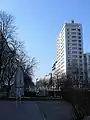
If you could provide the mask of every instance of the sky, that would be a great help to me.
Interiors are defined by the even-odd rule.
[[[36,57],[36,59],[39,63],[37,67],[39,67],[38,68],[35,73],[36,77],[41,77],[51,72],[52,66],[52,65],[56,60],[56,41],[62,26],[63,26],[64,22],[71,22],[71,20],[75,20],[75,22],[81,23],[83,26],[83,36],[84,52],[90,52],[90,0],[0,0],[0,9],[5,11],[11,14],[15,17],[15,22],[18,29],[17,32],[20,40],[24,41],[27,54],[31,57]]]

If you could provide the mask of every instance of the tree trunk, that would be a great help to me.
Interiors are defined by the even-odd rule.
[[[11,88],[10,83],[10,79],[8,82],[7,93],[7,97],[9,97],[10,90]]]
[[[9,88],[7,88],[7,98],[9,98]]]

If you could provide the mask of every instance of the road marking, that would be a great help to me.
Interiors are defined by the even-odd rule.
[[[46,120],[47,120],[46,117],[46,116],[44,112],[42,112],[43,119]]]
[[[37,102],[36,103],[37,105],[41,115],[43,119],[43,120],[47,120],[45,113],[43,112]]]

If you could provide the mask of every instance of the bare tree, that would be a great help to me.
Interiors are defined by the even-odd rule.
[[[43,88],[41,87],[48,88],[49,88],[49,80],[48,79],[44,77],[45,78],[40,79],[37,83],[39,88],[40,87]]]
[[[7,59],[11,56],[7,57],[9,56],[7,54],[9,53],[4,54],[5,50],[7,53],[7,44],[11,41],[13,40],[14,42],[15,38],[16,30],[16,26],[14,24],[14,17],[11,15],[3,11],[0,11],[0,46],[1,44],[0,49],[1,49],[0,52],[0,75],[2,72],[4,68],[5,70],[6,64],[8,62],[5,62],[9,60]]]
[[[80,66],[77,61],[76,59],[72,60],[68,66],[68,68],[66,74],[60,74],[63,75],[58,78],[56,84],[58,89],[60,87],[66,88],[69,88],[75,86],[79,87],[79,84],[81,80],[80,75],[81,77],[82,72],[80,68]]]
[[[73,87],[73,85],[72,80],[69,76],[65,75],[61,77],[60,80],[60,87],[64,89],[67,89]]]
[[[16,29],[16,25],[15,27],[14,23],[15,25],[14,18],[13,16],[9,14],[4,11],[0,11],[0,30],[3,34],[4,38],[9,41],[10,40],[14,40],[15,39]]]
[[[79,83],[83,80],[83,72],[77,60],[73,60],[69,66],[68,69],[67,73],[68,79],[72,80],[74,86],[75,84],[78,88],[79,87]],[[81,78],[81,76],[82,76],[82,77]]]
[[[11,15],[3,11],[0,11],[0,83],[2,83],[2,86],[6,84],[7,82],[8,89],[8,93],[11,88],[11,86],[14,84],[11,84],[11,79],[12,81],[13,76],[15,73],[17,66],[18,62],[19,63],[21,64],[23,68],[25,73],[28,73],[26,74],[31,77],[35,74],[32,73],[34,73],[34,69],[36,65],[36,59],[34,58],[31,59],[27,57],[26,53],[23,51],[25,50],[23,44],[23,42],[18,40],[17,37],[16,32],[16,28],[14,20],[14,17]]]
[[[52,73],[49,73],[50,77],[49,82],[49,88],[52,88],[53,84],[53,80]]]
[[[25,63],[25,60],[23,64],[24,66],[24,72],[25,74],[27,79],[24,80],[24,83],[27,88],[24,89],[28,89],[30,87],[34,87],[33,79],[34,75],[34,70],[35,70],[38,63],[36,60],[36,58],[31,58],[33,59],[27,58]],[[27,84],[28,84],[28,85],[27,86]]]
[[[30,76],[34,76],[34,71],[37,67],[38,62],[37,61],[35,57],[33,58],[28,58],[25,66],[25,73],[29,74],[27,75]]]
[[[7,85],[7,93],[8,95],[10,88],[11,90],[12,83],[11,85],[12,80],[11,82],[13,76],[15,73],[17,66],[17,60],[16,60],[14,51],[12,51],[9,47],[7,42],[5,40],[4,43],[6,43],[4,47],[3,48],[3,49],[0,60],[1,65],[0,72],[0,83],[2,83],[1,86],[2,88]],[[3,39],[2,40],[3,42]]]

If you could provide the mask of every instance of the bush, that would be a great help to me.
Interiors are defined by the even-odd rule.
[[[24,96],[29,97],[36,97],[36,92],[24,92]]]
[[[80,111],[83,111],[84,116],[85,115],[90,115],[90,91],[83,89],[73,89],[72,87],[72,89],[61,91],[64,93],[62,94],[64,99],[72,104],[72,105],[74,109],[77,104],[78,106],[80,109]]]
[[[48,95],[47,93],[48,97],[52,97],[50,96],[54,97],[58,97],[56,96],[61,97],[62,95],[61,91],[48,91]]]

